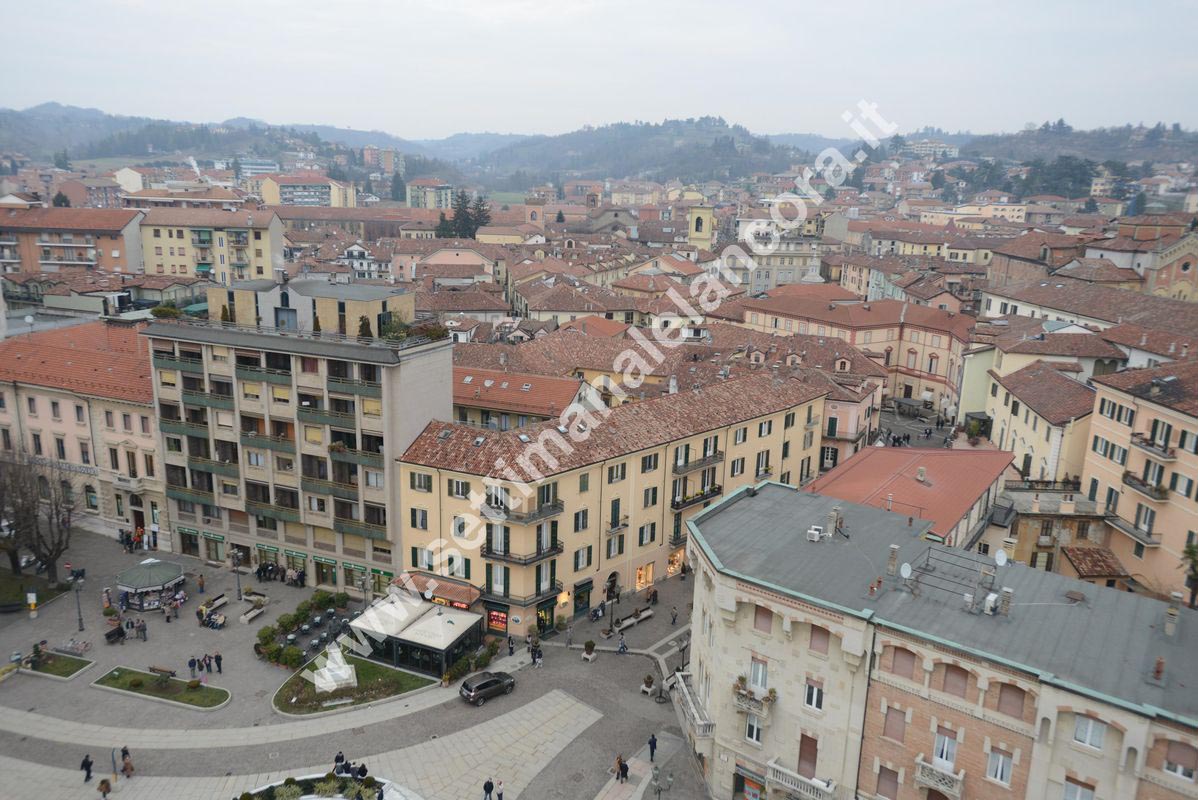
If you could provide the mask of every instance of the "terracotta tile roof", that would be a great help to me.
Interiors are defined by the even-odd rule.
[[[1036,231],[1030,231],[1022,235],[1006,241],[994,249],[995,255],[1003,255],[1020,259],[1041,262],[1042,248],[1048,247],[1050,251],[1047,263],[1051,266],[1060,266],[1080,254],[1085,244],[1094,238],[1087,236],[1077,236]]]
[[[698,391],[683,391],[675,395],[622,405],[612,410],[605,420],[591,429],[588,437],[565,452],[551,446],[550,452],[557,458],[557,465],[544,464],[544,474],[551,475],[625,455],[799,405],[824,395],[824,390],[796,380],[774,381],[773,377],[763,375],[715,384]],[[524,435],[534,446],[542,432],[558,435],[556,420],[506,432],[490,432],[449,422],[431,422],[403,455],[403,462],[475,475],[502,477],[505,469],[501,464],[515,464],[531,445],[520,439]]]
[[[1133,349],[1137,349],[1179,360],[1189,358],[1198,358],[1198,337],[1188,336],[1179,336],[1175,333],[1167,330],[1155,330],[1128,323],[1111,327],[1099,333],[1107,341]],[[10,280],[13,276],[4,276]]]
[[[836,304],[799,297],[784,296],[764,299],[752,299],[742,302],[746,312],[758,311],[784,316],[817,320],[848,329],[880,327],[902,323],[947,332],[967,341],[975,321],[970,317],[939,309],[891,300]]]
[[[1182,238],[1182,234],[1170,233],[1156,238],[1144,240],[1123,236],[1095,240],[1088,243],[1086,250],[1103,250],[1121,252],[1158,252],[1173,246]]]
[[[1013,459],[1013,453],[993,450],[957,450],[866,447],[807,486],[806,491],[884,509],[888,508],[889,496],[893,495],[892,511],[931,521],[933,533],[945,536],[969,514],[971,508],[1001,476]],[[921,483],[917,478],[920,467],[926,469],[926,479]]]
[[[580,381],[576,379],[454,366],[453,371],[453,401],[455,405],[469,406],[556,417],[570,404],[579,393]]]
[[[246,209],[235,211],[205,208],[162,208],[146,210],[146,215],[141,224],[145,226],[165,226],[228,228],[246,228],[263,229],[268,228],[276,216],[273,212],[262,209]]]
[[[1120,267],[1108,259],[1104,258],[1087,258],[1074,259],[1054,272],[1054,277],[1067,277],[1093,283],[1136,282],[1142,283],[1144,279],[1132,269]]]
[[[1198,360],[1188,360],[1146,369],[1137,369],[1095,377],[1092,382],[1127,393],[1149,403],[1167,407],[1192,417],[1198,417]]]
[[[1022,339],[1012,344],[999,339],[998,346],[1009,353],[1070,356],[1078,358],[1125,359],[1124,353],[1097,333],[1043,333],[1038,336]]]
[[[1062,366],[1068,371],[1075,371],[1066,366],[1038,360],[1021,369],[1001,377],[992,369],[988,373],[1007,391],[1053,425],[1063,425],[1075,419],[1089,415],[1093,410],[1095,390],[1075,380],[1062,374]]]
[[[560,326],[560,330],[572,330],[590,336],[623,338],[630,325],[617,321],[594,315],[591,315],[564,323]]]
[[[481,291],[440,291],[436,292],[418,291],[415,298],[416,310],[440,313],[447,312],[505,312],[510,311],[508,304],[495,294]]]
[[[1067,278],[1055,278],[1045,281],[1036,281],[986,290],[994,295],[1048,308],[1061,312],[1082,315],[1114,324],[1134,323],[1150,329],[1174,331],[1178,336],[1198,337],[1198,314],[1193,303],[1143,294],[1098,284],[1091,284]]]
[[[149,405],[153,402],[150,359],[147,343],[138,336],[141,327],[116,323],[90,322],[81,325],[13,337],[0,343],[0,380],[60,389],[81,394]]]
[[[831,283],[798,283],[794,284],[785,284],[767,291],[766,295],[771,298],[780,297],[801,297],[815,300],[830,301],[857,301],[859,297],[849,290],[837,284]]]
[[[454,362],[456,366],[478,367],[557,376],[573,375],[578,368],[606,372],[615,372],[614,366],[621,354],[628,349],[628,342],[621,339],[597,336],[581,335],[576,331],[559,330],[519,345],[497,344],[457,343],[454,348]],[[650,374],[663,377],[678,369],[683,357],[680,347],[664,352],[665,358],[652,367]]]
[[[118,232],[145,212],[137,209],[50,208],[13,209],[0,211],[0,229],[20,231],[56,230],[85,231],[108,233]]]
[[[571,285],[565,282],[554,281],[550,283],[543,281],[532,281],[516,287],[515,292],[524,298],[530,311],[596,312],[637,310],[639,299],[618,294],[604,288],[588,284]]]
[[[1061,548],[1063,554],[1069,561],[1080,579],[1109,578],[1129,577],[1130,575],[1112,551],[1105,547],[1068,545]]]

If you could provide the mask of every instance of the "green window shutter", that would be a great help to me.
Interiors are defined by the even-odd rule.
[[[487,593],[491,593],[492,589],[492,566],[489,562],[484,565],[485,577],[485,585]]]
[[[534,585],[539,589],[541,584],[542,566],[544,566],[540,564],[535,565],[534,578]]]
[[[503,526],[503,534],[504,553],[510,553],[510,526]]]
[[[625,534],[620,534],[618,538],[618,555],[624,555]]]
[[[414,546],[411,549],[411,563],[414,568],[419,566],[418,555],[418,548]]]
[[[592,546],[588,545],[586,549],[586,566],[590,566],[592,562]]]
[[[550,561],[550,583],[552,586],[556,581],[556,559]]]
[[[503,567],[504,581],[504,596],[508,596],[510,593],[510,568],[506,566]]]
[[[492,550],[493,524],[487,522],[485,529],[486,533],[485,544],[485,550]]]
[[[471,560],[468,558],[464,558],[464,576],[468,581],[471,577]]]

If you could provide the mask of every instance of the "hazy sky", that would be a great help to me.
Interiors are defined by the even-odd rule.
[[[1195,0],[1152,0],[1146,3],[1046,0],[991,3],[874,2],[606,0],[390,0],[240,0],[41,0],[5,3],[6,74],[0,81],[0,106],[22,108],[51,100],[125,114],[203,121],[249,116],[273,123],[308,122],[384,130],[406,138],[433,138],[459,131],[560,132],[608,122],[719,115],[759,132],[809,132],[851,137],[840,112],[867,98],[904,131],[927,124],[976,132],[1020,129],[1025,123],[1063,116],[1077,128],[1161,120],[1198,128],[1198,49],[1192,45],[1198,9]]]

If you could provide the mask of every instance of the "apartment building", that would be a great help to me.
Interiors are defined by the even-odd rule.
[[[563,411],[576,401],[585,402],[584,384],[577,378],[548,376],[498,370],[476,369],[455,366],[453,372],[453,404],[454,418],[457,422],[502,431],[557,419]]]
[[[406,203],[409,208],[436,209],[442,209],[447,210],[452,208],[454,190],[452,185],[430,178],[418,178],[406,183]]]
[[[142,272],[142,249],[139,228],[143,215],[140,211],[125,209],[59,208],[31,208],[22,210],[12,209],[0,213],[0,269],[4,274],[52,272],[73,269],[83,269],[114,272]]]
[[[1108,545],[1142,590],[1161,595],[1185,589],[1185,571],[1180,565],[1185,545],[1198,542],[1198,411],[1198,362],[1191,360],[1097,377],[1093,382],[1097,391],[1085,456],[1082,486],[1089,498],[1101,504],[1112,532]]]
[[[676,706],[685,736],[698,757],[710,795],[719,798],[804,798],[810,800],[935,800],[1006,797],[1081,800],[1193,797],[1198,758],[1198,696],[1187,686],[1186,669],[1198,653],[1197,612],[1137,595],[1098,587],[1066,577],[955,550],[923,539],[929,524],[883,510],[765,483],[743,488],[690,520],[687,558],[693,569],[694,597],[689,665],[679,676]]]
[[[356,189],[353,183],[335,180],[322,175],[261,175],[250,179],[252,185],[256,186],[256,192],[265,205],[316,206],[343,208],[352,208],[357,206]]]
[[[274,269],[283,267],[283,226],[277,215],[270,211],[254,210],[231,211],[195,208],[162,208],[148,210],[140,223],[141,243],[145,259],[145,272],[152,274],[198,275],[226,285],[238,280],[274,277]]]
[[[553,626],[557,618],[586,614],[592,607],[680,572],[689,516],[736,488],[772,475],[784,483],[798,483],[815,470],[825,389],[802,381],[759,375],[657,399],[621,405],[603,416],[567,415],[568,427],[551,422],[506,432],[480,430],[472,426],[437,422],[430,424],[402,456],[393,493],[401,496],[405,568],[467,589],[480,604],[491,633],[503,636]],[[433,552],[448,553],[438,564]]]
[[[401,343],[360,340],[335,334],[274,333],[230,324],[162,321],[146,327],[153,366],[153,391],[165,463],[163,467],[173,529],[172,550],[221,563],[237,551],[245,565],[269,561],[306,571],[309,583],[355,592],[366,578],[374,591],[382,592],[402,564],[399,558],[398,496],[389,489],[396,484],[395,464],[387,455],[404,451],[431,418],[448,418],[450,412],[451,342],[411,338]]]
[[[114,322],[94,322],[10,338],[0,344],[0,457],[23,451],[37,461],[65,471],[77,495],[76,512],[103,523],[102,528],[115,538],[118,528],[146,530],[150,544],[168,548],[163,462],[158,442],[149,356],[136,326]]]
[[[227,311],[229,320],[235,324],[250,327],[258,325],[284,330],[319,331],[345,335],[357,335],[361,317],[367,318],[372,334],[378,336],[391,323],[410,323],[415,320],[416,295],[393,285],[343,284],[319,279],[233,281],[229,286],[210,286],[206,292],[211,319],[224,319]]]

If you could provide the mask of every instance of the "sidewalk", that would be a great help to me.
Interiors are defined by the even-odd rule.
[[[653,766],[660,766],[662,779],[672,771],[665,766],[682,747],[682,739],[662,730],[656,734],[658,742],[654,763],[650,762],[649,749],[647,744],[627,759],[629,767],[629,776],[627,782],[621,784],[614,774],[606,786],[596,796],[595,800],[637,800],[645,796],[651,781]]]

